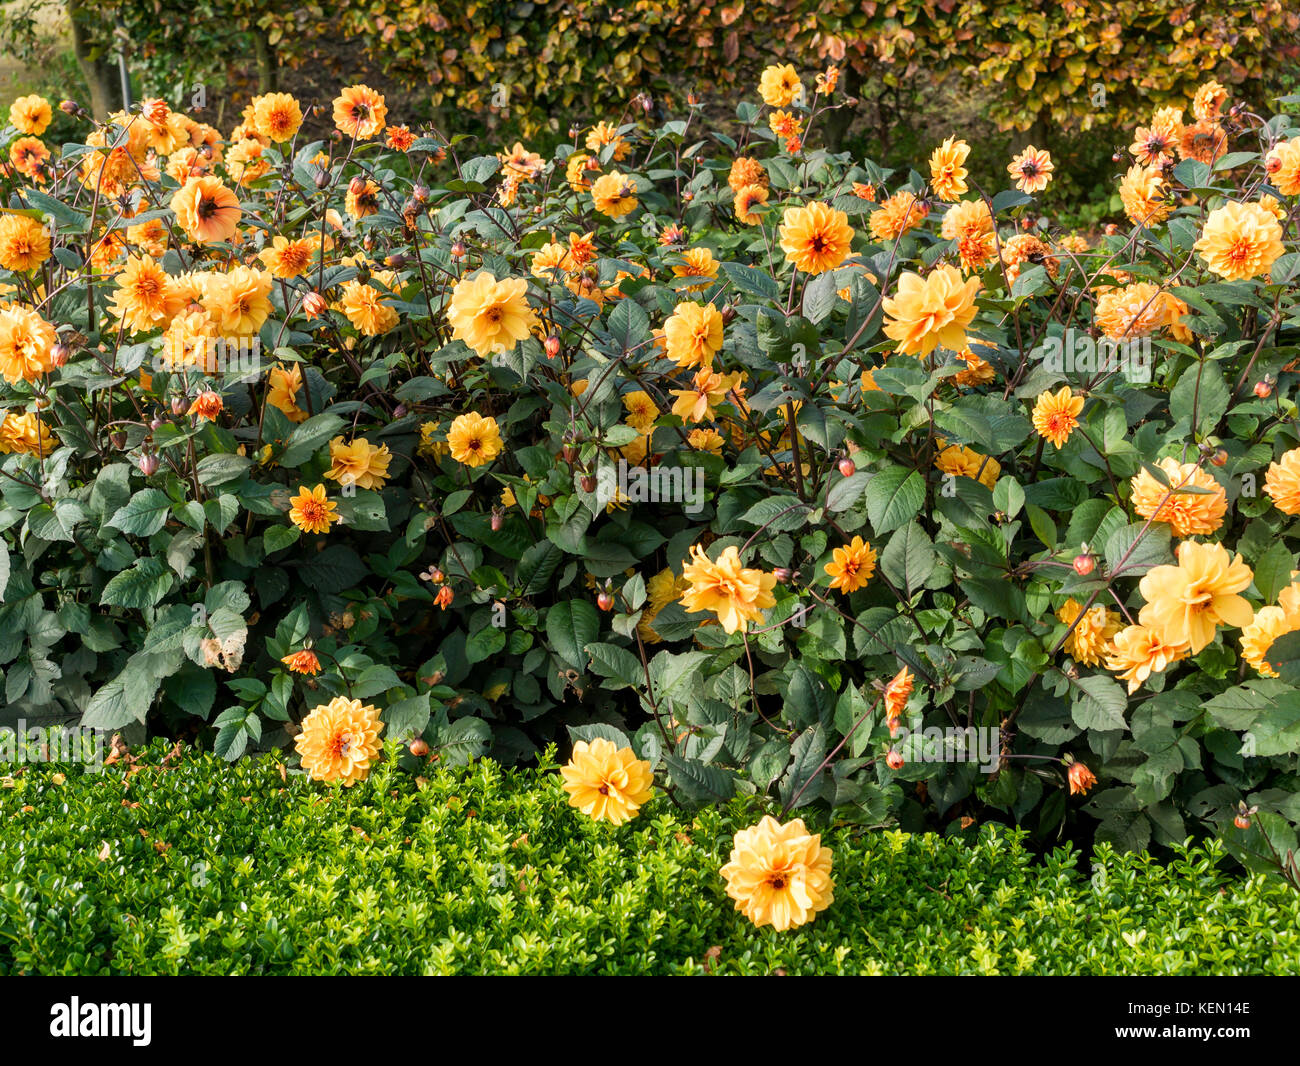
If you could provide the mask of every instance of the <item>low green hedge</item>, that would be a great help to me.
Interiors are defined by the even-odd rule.
[[[313,785],[271,757],[226,763],[187,752],[164,763],[164,748],[153,746],[128,771],[121,763],[96,773],[30,764],[0,787],[0,973],[375,973],[907,973],[911,974],[1300,973],[1300,895],[1279,881],[1238,877],[1220,868],[1225,856],[1217,844],[1184,849],[1170,865],[1100,847],[1090,878],[1069,849],[1035,861],[1013,833],[987,827],[956,839],[820,826],[834,852],[835,902],[811,924],[789,934],[754,929],[734,910],[718,874],[736,829],[756,821],[761,812],[751,801],[686,814],[659,795],[639,819],[620,829],[591,822],[568,807],[556,774],[504,770],[489,761],[416,779],[390,761],[349,791]]]

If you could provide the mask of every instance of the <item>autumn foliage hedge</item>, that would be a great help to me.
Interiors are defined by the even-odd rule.
[[[1035,122],[1056,127],[1129,126],[1158,105],[1180,101],[1213,75],[1256,103],[1300,62],[1300,13],[1282,0],[1247,3],[1236,0],[1033,3],[998,3],[991,0],[784,0],[780,2],[645,0],[634,3],[485,0],[456,4],[430,0],[365,0],[340,6],[311,1],[198,0],[197,4],[152,1],[116,5],[126,28],[132,67],[157,92],[179,101],[193,82],[222,83],[233,55],[255,60],[265,89],[272,87],[277,69],[336,61],[335,44],[347,40],[351,55],[454,119],[458,115],[493,115],[533,134],[545,128],[562,135],[570,118],[622,114],[644,90],[680,109],[689,90],[711,99],[743,92],[767,63],[840,64],[849,92],[872,96],[917,77],[950,84],[954,99],[975,88],[990,89],[990,116],[1003,127],[1025,129]],[[80,15],[89,35],[111,40],[114,26],[84,8]]]

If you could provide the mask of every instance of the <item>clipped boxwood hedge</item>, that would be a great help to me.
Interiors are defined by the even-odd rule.
[[[227,763],[153,745],[134,764],[110,766],[97,775],[66,767],[29,764],[0,787],[0,974],[373,973],[909,973],[915,974],[1300,973],[1300,896],[1280,881],[1231,875],[1218,844],[1182,849],[1170,865],[1100,846],[1090,878],[1068,848],[1034,861],[1015,834],[990,826],[954,838],[820,826],[834,851],[835,903],[812,923],[791,934],[753,929],[731,906],[718,873],[735,831],[761,816],[752,800],[686,814],[659,795],[637,821],[618,829],[589,821],[568,806],[555,773],[505,770],[488,761],[415,779],[390,758],[365,782],[347,790],[315,786],[271,757]]]

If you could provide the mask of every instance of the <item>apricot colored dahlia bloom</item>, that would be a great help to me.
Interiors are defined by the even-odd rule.
[[[810,834],[801,818],[782,825],[769,814],[758,825],[736,832],[729,862],[719,871],[727,883],[726,892],[736,903],[736,908],[757,927],[770,925],[780,932],[803,925],[833,903],[832,852],[821,845],[819,834]]]
[[[1054,394],[1049,391],[1043,392],[1038,398],[1032,413],[1032,421],[1034,428],[1039,435],[1054,444],[1058,449],[1063,446],[1079,423],[1078,417],[1083,409],[1085,401],[1082,396],[1074,396],[1071,387],[1067,385]]]
[[[36,312],[16,305],[0,308],[0,373],[10,385],[22,380],[31,382],[53,369],[53,349],[58,340],[54,327]]]
[[[1194,246],[1211,271],[1228,280],[1244,280],[1268,274],[1275,260],[1283,254],[1282,229],[1275,215],[1259,203],[1230,202],[1210,213],[1201,236]]]
[[[365,779],[381,749],[379,735],[383,728],[378,708],[340,695],[329,703],[318,706],[301,722],[302,730],[295,739],[295,747],[301,757],[302,766],[312,780],[329,782],[341,780],[345,788]]]
[[[23,273],[36,269],[50,257],[51,249],[48,231],[39,222],[27,216],[14,214],[0,215],[0,266],[6,270]]]
[[[337,129],[346,136],[360,140],[372,138],[385,129],[387,110],[383,95],[363,84],[346,87],[333,102],[333,118]]]
[[[1276,507],[1285,514],[1292,515],[1300,513],[1300,447],[1286,452],[1276,461],[1271,463],[1266,472],[1264,492],[1271,497]]]
[[[1029,145],[1008,164],[1007,170],[1010,176],[1015,179],[1014,183],[1019,190],[1027,194],[1033,194],[1045,190],[1052,178],[1054,165],[1048,152]]]
[[[452,458],[465,465],[475,467],[490,463],[500,454],[503,445],[498,424],[494,418],[481,416],[474,411],[458,416],[452,423],[447,435],[447,442]]]
[[[775,606],[775,599],[772,593],[776,583],[775,575],[742,566],[737,547],[733,545],[726,548],[715,562],[710,561],[702,547],[695,545],[690,548],[692,560],[684,565],[682,575],[691,585],[680,597],[680,601],[689,612],[708,611],[715,613],[727,633],[747,632],[749,622],[762,622],[761,609]]]
[[[346,443],[341,435],[332,439],[330,443],[331,469],[323,476],[344,484],[351,484],[361,489],[381,489],[388,477],[388,467],[392,457],[387,445],[373,446],[363,436]]]
[[[173,194],[169,205],[176,214],[177,222],[190,238],[197,243],[213,243],[230,240],[236,234],[242,213],[237,195],[215,176],[201,176],[192,178]]]
[[[712,303],[685,302],[677,305],[672,315],[664,323],[664,333],[668,358],[673,359],[681,367],[695,367],[711,365],[713,358],[723,345],[724,331],[722,316]]]
[[[1188,644],[1194,656],[1213,640],[1217,626],[1245,627],[1253,621],[1254,613],[1249,603],[1238,594],[1250,586],[1254,575],[1239,554],[1232,557],[1222,545],[1186,540],[1178,546],[1177,565],[1159,565],[1144,575],[1138,587],[1146,602],[1139,615],[1140,624],[1155,631],[1160,640],[1168,645]]]
[[[1145,467],[1130,480],[1133,507],[1140,517],[1168,523],[1175,537],[1213,534],[1222,525],[1227,506],[1226,491],[1211,475],[1193,463],[1181,464],[1176,458],[1167,457],[1156,464],[1169,479],[1169,487],[1164,486]],[[1203,490],[1192,492],[1170,492],[1175,489]]]
[[[1155,631],[1142,625],[1128,625],[1111,638],[1111,645],[1106,654],[1106,668],[1117,674],[1120,679],[1126,681],[1129,695],[1134,694],[1153,673],[1161,673],[1170,665],[1186,656],[1188,647],[1185,643],[1172,645],[1164,643]]]
[[[970,146],[964,141],[949,137],[932,154],[929,161],[931,176],[930,184],[936,196],[945,201],[955,201],[969,189],[965,180],[969,173],[964,164],[970,152]]]
[[[621,825],[636,817],[640,810],[653,796],[653,773],[649,762],[638,759],[630,747],[616,748],[613,742],[604,738],[596,738],[590,742],[576,741],[570,761],[560,771],[571,806],[597,821],[607,821],[615,825]]]
[[[876,566],[876,554],[870,543],[855,535],[850,544],[833,549],[832,561],[824,565],[825,573],[832,578],[829,587],[849,594],[865,586],[874,573]]]
[[[936,267],[924,277],[910,272],[902,274],[894,297],[883,301],[885,335],[899,343],[899,352],[925,358],[938,346],[958,352],[968,344],[966,330],[975,316],[975,296],[980,287],[977,277],[964,282],[960,273],[955,267],[944,264]]]
[[[820,202],[811,202],[805,206],[786,208],[779,231],[781,248],[786,254],[786,260],[805,273],[816,275],[839,267],[850,254],[850,247],[854,234],[844,213]]]
[[[1113,650],[1111,641],[1121,628],[1119,613],[1097,604],[1081,615],[1082,606],[1071,596],[1056,612],[1057,619],[1068,626],[1073,626],[1063,646],[1065,653],[1079,662],[1091,666],[1100,666],[1103,658]]]
[[[289,514],[290,519],[295,526],[304,532],[319,534],[327,533],[333,523],[338,521],[337,504],[327,498],[326,488],[322,483],[310,489],[300,484],[297,494],[290,499],[291,507]]]
[[[481,357],[511,351],[518,342],[526,338],[537,324],[537,316],[527,302],[527,283],[525,279],[508,278],[498,281],[491,272],[484,270],[473,277],[461,280],[454,288],[447,319],[453,328],[452,337],[463,341]]]

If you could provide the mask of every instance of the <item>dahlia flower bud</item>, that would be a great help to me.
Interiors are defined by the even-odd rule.
[[[393,417],[396,419],[404,418],[408,413],[408,409],[405,404],[398,404],[393,411]]]
[[[462,259],[466,254],[466,247],[463,241],[457,240],[451,245],[450,252],[453,259]]]
[[[323,189],[327,187],[331,179],[328,170],[321,169],[317,171],[314,180],[315,184],[318,189]]]
[[[63,367],[69,360],[71,353],[71,347],[62,342],[58,342],[51,348],[51,360],[54,367]]]
[[[126,434],[121,431],[115,431],[110,434],[109,441],[114,448],[120,449],[124,447],[126,442]]]
[[[327,303],[323,296],[317,292],[311,290],[303,297],[302,306],[304,313],[308,319],[314,319],[326,310]]]
[[[145,453],[140,456],[137,461],[137,465],[140,470],[146,477],[151,476],[158,470],[159,464],[159,460],[157,455],[153,453]]]
[[[580,485],[583,491],[587,493],[593,493],[597,486],[597,480],[594,474],[586,473],[581,476],[580,481]]]
[[[899,770],[906,764],[903,756],[897,749],[891,748],[886,757],[886,764],[893,770]]]
[[[161,99],[152,99],[143,102],[141,106],[141,115],[154,125],[161,125],[166,123],[170,110],[166,102]]]
[[[847,478],[852,476],[856,471],[856,466],[853,460],[847,456],[839,460],[838,467],[839,471],[843,477]]]
[[[558,337],[553,335],[547,337],[544,345],[546,354],[548,358],[553,358],[558,355],[561,349],[561,344]]]
[[[418,757],[425,757],[429,752],[429,745],[421,738],[416,737],[409,745],[409,750],[412,755]]]
[[[493,532],[500,532],[504,521],[504,513],[501,507],[498,505],[492,508],[490,520],[490,527]]]
[[[736,308],[731,304],[726,304],[721,310],[720,315],[723,325],[727,326],[736,318],[737,314]]]
[[[430,192],[429,188],[418,182],[413,188],[411,193],[412,197],[417,203],[422,204],[426,203],[430,196]]]
[[[188,403],[185,397],[181,394],[177,393],[172,395],[170,403],[171,410],[174,415],[183,415],[188,408]]]

